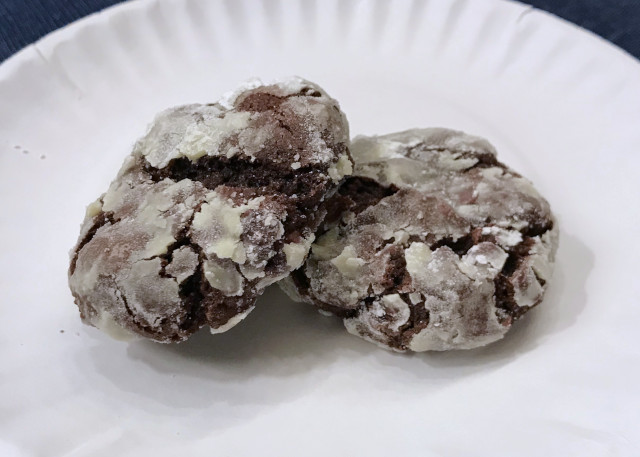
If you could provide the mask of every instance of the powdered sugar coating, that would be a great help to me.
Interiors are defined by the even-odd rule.
[[[351,161],[346,149],[338,153],[327,138],[339,140],[341,144],[348,135],[348,124],[336,101],[332,99],[318,86],[298,77],[293,77],[280,82],[265,86],[258,80],[253,80],[226,96],[218,103],[206,105],[188,105],[167,110],[157,116],[147,136],[135,148],[153,168],[164,169],[172,160],[184,157],[194,162],[204,156],[230,158],[238,156],[251,162],[266,160],[287,163],[294,170],[312,165],[329,165],[327,172],[336,183],[351,172]],[[298,131],[293,136],[286,133],[292,126],[286,124],[285,120],[294,123]],[[272,145],[278,146],[278,157],[272,157]],[[280,116],[271,115],[276,102]],[[290,135],[290,141],[282,140]]]
[[[485,140],[448,129],[417,129],[378,137],[357,137],[351,147],[354,162],[354,176],[348,179],[334,199],[338,216],[328,222],[312,246],[312,252],[304,266],[293,274],[283,287],[295,299],[311,302],[320,308],[343,317],[348,331],[387,348],[417,351],[475,348],[502,338],[516,319],[541,301],[552,272],[558,232],[547,202],[527,180],[497,161],[495,149]]]
[[[351,166],[348,148],[348,124],[337,103],[318,86],[299,77],[266,86],[256,82],[223,99],[223,103],[176,107],[159,114],[144,138],[139,140],[107,192],[88,208],[77,245],[72,254],[69,283],[84,321],[122,339],[140,335],[160,342],[181,341],[206,324],[216,333],[228,330],[242,320],[254,307],[255,299],[267,285],[280,280],[302,264],[324,213],[324,200],[334,192]]]

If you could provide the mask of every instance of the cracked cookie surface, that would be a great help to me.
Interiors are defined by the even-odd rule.
[[[447,129],[416,129],[382,136],[356,138],[351,145],[355,171],[329,202],[327,219],[320,230],[307,262],[280,285],[294,300],[310,302],[322,310],[341,316],[348,331],[387,348],[400,351],[467,349],[482,346],[502,338],[516,320],[542,300],[546,285],[551,276],[557,244],[558,230],[547,201],[534,189],[530,182],[498,161],[493,147],[483,139]]]
[[[158,115],[144,138],[139,140],[106,193],[88,207],[77,245],[72,251],[68,282],[84,321],[121,339],[139,335],[161,342],[181,341],[206,324],[215,333],[230,329],[249,313],[264,288],[288,275],[304,262],[315,232],[326,213],[326,202],[352,168],[348,150],[348,124],[337,103],[318,86],[298,77],[272,84],[249,83],[215,104],[178,106]]]

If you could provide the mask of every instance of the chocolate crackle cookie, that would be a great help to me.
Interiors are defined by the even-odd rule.
[[[106,193],[89,206],[76,247],[72,251],[68,280],[83,320],[118,337],[138,335],[162,342],[181,341],[206,324],[214,333],[226,331],[245,318],[264,288],[284,277],[303,263],[318,227],[326,214],[325,203],[352,168],[348,150],[348,124],[336,101],[316,85],[297,77],[270,85],[250,83],[215,104],[182,106],[160,113],[145,136],[139,140]]]
[[[292,274],[282,287],[295,299],[311,303],[323,310],[342,317],[348,331],[384,347],[400,351],[467,349],[482,346],[502,338],[516,320],[542,300],[546,283],[551,277],[558,236],[557,227],[547,202],[527,180],[498,161],[493,147],[485,140],[456,131],[441,129],[418,129],[377,137],[358,137],[351,146],[355,170],[331,200],[327,219],[312,247],[312,252],[303,267]]]

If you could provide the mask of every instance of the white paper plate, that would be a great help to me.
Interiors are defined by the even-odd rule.
[[[0,286],[0,456],[173,456],[482,455],[501,456],[580,455],[639,455],[640,449],[640,253],[637,246],[640,235],[640,63],[598,38],[546,14],[505,1],[267,1],[143,0],[113,8],[52,34],[0,66]],[[174,104],[210,101],[249,77],[273,78],[297,73],[321,84],[341,102],[355,133],[384,133],[411,127],[450,126],[492,139],[504,161],[531,178],[555,209],[562,226],[557,272],[545,303],[521,321],[506,339],[481,351],[412,355],[390,354],[347,334],[337,319],[320,317],[311,307],[291,303],[276,290],[269,290],[246,321],[223,336],[201,333],[180,346],[117,342],[81,324],[66,283],[67,253],[74,244],[85,206],[103,191],[155,112]]]

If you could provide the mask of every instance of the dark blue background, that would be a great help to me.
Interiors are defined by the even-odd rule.
[[[0,0],[0,62],[26,45],[31,43],[46,34],[86,15],[122,1],[123,0]],[[623,48],[631,54],[640,58],[640,0],[529,0],[524,2],[553,13],[592,31]]]

